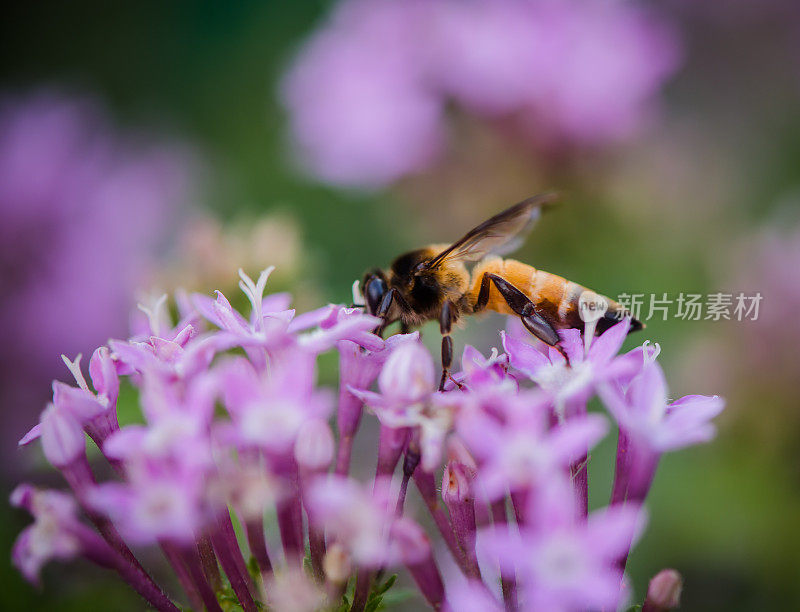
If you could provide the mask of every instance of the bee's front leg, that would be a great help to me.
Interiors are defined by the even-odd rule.
[[[375,315],[382,319],[382,323],[373,331],[377,335],[382,336],[385,329],[392,321],[389,320],[389,315],[392,305],[396,304],[403,314],[411,311],[411,308],[405,298],[396,288],[392,288],[385,294]]]
[[[392,289],[386,292],[381,301],[378,309],[374,314],[381,319],[382,323],[375,328],[374,333],[380,337],[382,337],[386,326],[388,325],[388,314],[393,302],[396,291]]]

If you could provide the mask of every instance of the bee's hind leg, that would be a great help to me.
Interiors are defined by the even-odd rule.
[[[542,315],[537,312],[534,304],[523,292],[501,277],[490,273],[485,273],[482,278],[480,291],[475,308],[476,313],[486,307],[489,297],[490,281],[494,284],[500,294],[513,312],[519,316],[524,326],[535,336],[547,344],[556,348],[561,351],[559,344],[560,338],[556,331],[552,326]]]

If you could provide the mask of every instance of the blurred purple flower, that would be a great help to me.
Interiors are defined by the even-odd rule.
[[[607,433],[606,419],[598,415],[588,415],[568,420],[559,426],[550,428],[548,407],[550,403],[544,394],[528,391],[515,396],[504,406],[502,421],[483,410],[465,410],[460,413],[457,422],[457,431],[480,462],[481,467],[479,481],[491,501],[502,498],[510,489],[511,493],[535,487],[548,480],[558,470],[564,471]]]
[[[667,388],[662,369],[656,360],[660,348],[657,344],[655,349],[649,350],[646,346],[643,355],[644,367],[632,380],[629,385],[622,385],[617,382],[605,383],[598,387],[599,394],[607,408],[619,424],[619,433],[616,468],[611,503],[620,503],[630,500],[639,504],[647,495],[662,453],[712,440],[717,430],[711,420],[721,413],[725,405],[724,400],[718,396],[689,395],[670,403],[667,397]]]
[[[373,493],[372,487],[366,488],[356,481],[338,476],[330,476],[321,478],[312,484],[307,494],[308,509],[311,520],[323,527],[344,546],[355,563],[362,567],[377,567],[382,564],[393,562],[399,554],[396,548],[391,545],[390,531],[394,516],[390,483],[381,481]]]
[[[166,538],[172,541],[189,543],[194,540],[196,528],[202,527],[204,518],[202,502],[204,490],[203,471],[189,468],[177,471],[172,465],[169,470],[142,467],[129,473],[127,483],[102,483],[92,490],[87,499],[91,507],[109,517],[115,524],[126,539],[135,544],[153,544],[160,538]]]
[[[622,573],[616,565],[619,554],[625,551],[641,530],[641,511],[632,506],[611,508],[594,512],[584,521],[578,520],[578,508],[573,491],[562,484],[552,483],[542,489],[535,506],[536,513],[519,530],[500,528],[487,529],[482,538],[483,549],[488,556],[500,558],[501,567],[516,570],[524,609],[560,612],[584,610],[617,609]]]
[[[83,553],[87,543],[101,538],[78,520],[78,507],[73,498],[68,494],[56,491],[40,491],[29,485],[25,484],[19,486],[12,492],[10,501],[13,506],[24,508],[34,516],[35,522],[21,533],[12,551],[13,562],[28,580],[38,584],[41,567],[51,559],[69,560]]]
[[[338,5],[325,27],[313,35],[296,59],[282,86],[282,99],[291,112],[289,118],[294,138],[306,163],[314,173],[329,182],[350,185],[379,186],[426,167],[438,153],[443,141],[442,106],[435,92],[424,86],[426,64],[422,55],[425,49],[419,45],[419,33],[427,28],[424,6],[415,1],[405,3],[363,0],[354,0]]]
[[[544,0],[531,3],[538,34],[532,71],[535,76],[529,80],[533,89],[527,107],[522,109],[523,119],[533,138],[548,141],[598,145],[631,137],[655,111],[655,98],[663,84],[676,69],[680,58],[680,48],[675,33],[662,21],[643,7],[630,2]]]
[[[336,7],[330,20],[311,37],[292,65],[283,84],[283,101],[288,109],[292,134],[310,170],[322,179],[337,184],[373,187],[382,186],[430,166],[442,149],[447,104],[453,102],[481,118],[513,117],[533,142],[548,145],[598,145],[630,137],[653,112],[656,93],[677,67],[681,49],[673,31],[651,12],[633,4],[587,0],[489,0],[383,1],[345,0]]]
[[[231,416],[231,439],[243,448],[253,446],[278,453],[284,453],[293,448],[299,432],[306,421],[327,418],[331,410],[331,397],[327,394],[316,391],[307,383],[314,379],[308,369],[313,367],[313,362],[298,356],[289,367],[271,368],[269,372],[257,372],[247,360],[241,359],[230,362],[220,373],[219,383],[222,389],[226,407]]]
[[[159,611],[178,612],[177,608],[152,581],[142,568],[131,562],[132,552],[129,559],[91,528],[78,519],[78,508],[74,498],[63,492],[37,489],[27,484],[22,484],[13,491],[10,498],[11,505],[27,510],[34,518],[34,522],[20,534],[12,550],[12,561],[29,581],[38,585],[41,567],[51,559],[68,560],[80,555],[102,567],[112,568]]]
[[[162,246],[178,208],[189,196],[190,162],[187,152],[172,145],[147,144],[116,132],[96,100],[45,90],[26,96],[4,96],[0,101],[0,270],[0,282],[4,289],[0,318],[6,350],[0,360],[4,412],[13,401],[15,414],[26,415],[25,402],[39,402],[24,392],[23,384],[35,389],[57,372],[57,355],[84,352],[125,329],[132,295],[157,249]]]

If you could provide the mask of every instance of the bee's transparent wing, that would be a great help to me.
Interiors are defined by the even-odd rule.
[[[477,226],[456,242],[424,264],[423,269],[434,269],[446,261],[459,261],[472,262],[480,260],[488,254],[504,255],[518,248],[541,215],[542,210],[558,201],[558,193],[544,193],[527,199],[503,211]]]

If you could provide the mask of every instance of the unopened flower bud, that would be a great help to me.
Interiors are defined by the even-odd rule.
[[[471,482],[472,478],[466,466],[458,462],[451,461],[447,465],[444,472],[442,480],[442,496],[445,503],[448,507],[452,504],[471,501],[472,497],[472,487]]]
[[[642,612],[666,612],[679,606],[683,583],[681,575],[675,569],[664,569],[651,579]]]
[[[333,459],[335,443],[330,428],[327,423],[321,420],[313,420],[305,422],[299,432],[295,444],[295,457],[299,465],[309,470],[316,471],[323,471],[327,469]]]
[[[476,521],[473,488],[474,471],[465,465],[456,461],[452,461],[447,464],[444,472],[442,482],[442,498],[449,511],[454,535],[465,554],[470,573],[477,577],[479,573],[476,551]]]
[[[352,566],[350,557],[340,543],[333,543],[328,549],[323,560],[323,568],[326,578],[335,584],[344,584],[349,578],[352,571]]]
[[[397,464],[408,439],[408,431],[404,428],[400,428],[390,427],[382,425],[380,429],[377,472],[379,476],[391,476]]]
[[[435,380],[433,361],[430,354],[421,344],[414,342],[404,343],[392,352],[379,376],[379,387],[384,394],[413,401],[430,393],[434,386]]]

